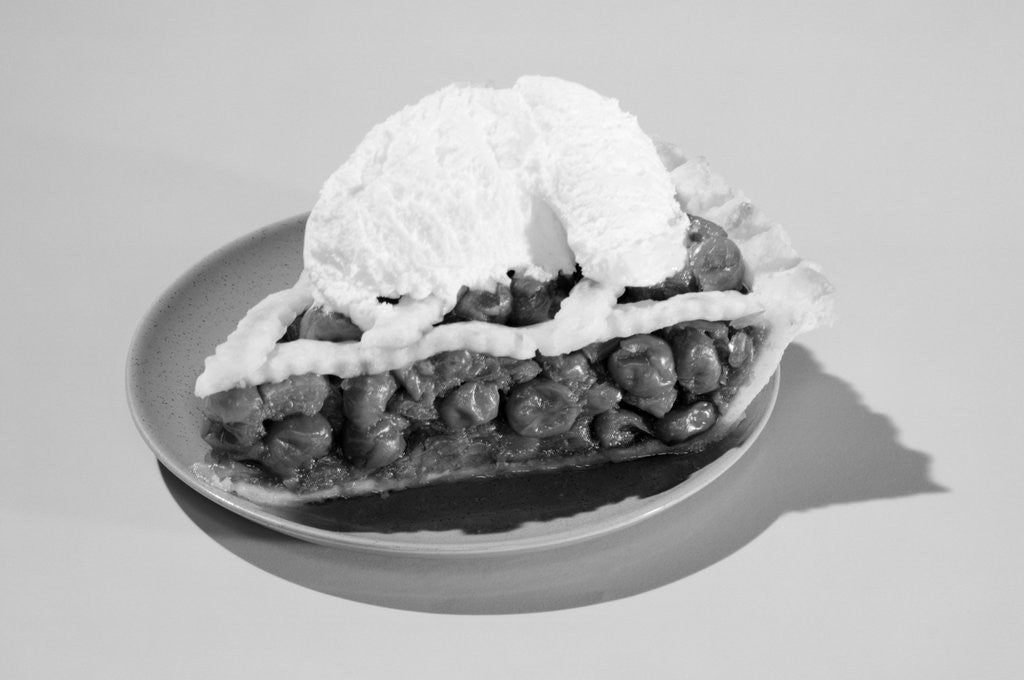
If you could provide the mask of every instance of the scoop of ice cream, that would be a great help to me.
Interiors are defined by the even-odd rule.
[[[585,277],[612,287],[654,285],[679,269],[686,256],[685,217],[676,203],[674,186],[650,139],[616,102],[579,85],[549,77],[523,77],[508,89],[458,85],[448,87],[398,112],[371,130],[346,163],[328,179],[307,223],[304,256],[316,303],[348,315],[364,330],[363,343],[390,345],[407,344],[454,306],[460,287],[491,289],[513,270],[544,279],[580,266]],[[381,297],[402,299],[398,306],[380,301]]]

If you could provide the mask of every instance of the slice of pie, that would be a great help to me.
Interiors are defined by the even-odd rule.
[[[452,85],[403,110],[372,130],[345,164],[329,178],[306,224],[303,273],[294,286],[258,302],[208,360],[195,385],[206,419],[203,435],[212,452],[195,473],[219,487],[262,502],[305,502],[391,491],[455,480],[587,467],[660,454],[690,455],[727,436],[776,369],[786,346],[796,335],[833,320],[832,288],[815,265],[796,256],[785,233],[699,160],[687,160],[671,145],[656,145],[614,101],[575,84],[552,78],[523,77],[510,89]]]

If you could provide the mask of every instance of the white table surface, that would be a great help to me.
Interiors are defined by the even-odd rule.
[[[318,672],[317,677],[1015,678],[1024,675],[1024,522],[1018,396],[1022,381],[1020,294],[1024,163],[1024,11],[1010,2],[710,3],[210,3],[12,3],[0,23],[0,216],[2,223],[4,474],[0,475],[0,673],[1,677],[245,677]],[[690,501],[639,526],[575,548],[493,560],[436,561],[378,557],[312,546],[259,529],[202,499],[162,471],[133,426],[124,395],[124,359],[134,326],[164,288],[206,253],[262,225],[309,209],[321,184],[375,121],[452,81],[510,83],[522,72],[558,75],[619,98],[647,131],[701,155],[788,230],[801,253],[821,263],[839,290],[841,325],[805,337],[786,356],[777,413],[751,455]]]

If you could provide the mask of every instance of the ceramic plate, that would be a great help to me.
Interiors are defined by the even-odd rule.
[[[291,286],[300,273],[305,214],[267,226],[216,251],[186,273],[167,290],[142,321],[131,344],[127,366],[127,391],[130,408],[141,434],[164,466],[202,495],[250,520],[295,537],[318,543],[380,552],[423,554],[485,554],[537,549],[578,541],[634,524],[700,490],[736,462],[752,445],[774,406],[779,380],[778,373],[752,405],[734,438],[699,456],[663,456],[580,471],[442,485],[381,496],[334,501],[295,508],[263,506],[210,486],[191,473],[192,464],[202,461],[209,449],[199,436],[202,418],[192,387],[207,355],[225,338],[248,309],[267,294]]]

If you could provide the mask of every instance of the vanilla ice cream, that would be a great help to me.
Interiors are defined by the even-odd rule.
[[[328,179],[307,223],[304,260],[316,304],[347,314],[364,330],[363,344],[398,347],[413,343],[455,305],[460,288],[490,289],[507,282],[510,269],[544,280],[580,266],[585,277],[611,289],[655,284],[677,271],[686,258],[686,218],[676,201],[674,185],[650,138],[616,102],[577,84],[551,77],[522,77],[510,88],[452,85],[395,114],[371,130],[349,159]],[[401,298],[397,305],[379,301],[378,297]]]

